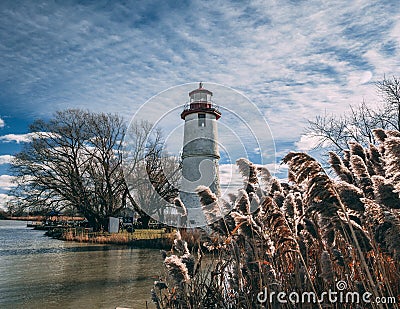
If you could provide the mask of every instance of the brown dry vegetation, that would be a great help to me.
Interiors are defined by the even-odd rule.
[[[265,289],[269,292],[315,292],[317,296],[329,289],[338,292],[337,281],[345,281],[348,291],[363,293],[368,290],[373,297],[393,297],[400,303],[400,133],[391,131],[375,130],[374,134],[379,144],[364,148],[356,143],[351,143],[348,152],[342,157],[330,152],[330,164],[336,175],[330,177],[316,160],[304,153],[289,153],[283,160],[289,167],[289,183],[283,183],[272,177],[266,169],[257,167],[245,159],[238,160],[238,167],[245,177],[244,187],[238,194],[232,205],[222,205],[208,188],[201,188],[199,194],[206,216],[212,222],[209,226],[212,231],[195,254],[189,251],[186,243],[178,232],[173,248],[170,252],[164,252],[166,275],[156,282],[152,294],[152,300],[159,308],[398,308],[397,304],[333,303],[326,302],[322,304],[259,303],[256,296]],[[213,222],[216,215],[227,206],[234,207],[224,218]],[[204,251],[211,252],[212,257],[204,259]]]
[[[156,244],[158,247],[162,247],[167,246],[173,242],[173,234],[167,233],[163,230],[150,230],[152,229],[137,230],[133,233],[124,232],[118,233],[114,233],[94,232],[90,233],[85,231],[81,229],[69,229],[63,231],[60,239],[68,241],[87,242],[101,244],[135,245],[138,244],[140,245],[142,241],[148,241],[150,248],[152,244]]]

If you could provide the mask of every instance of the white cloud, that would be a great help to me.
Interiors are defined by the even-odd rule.
[[[284,164],[275,163],[272,163],[264,165],[270,172],[271,174],[276,176],[276,177],[280,178],[281,174],[286,173],[287,173],[288,167],[288,165]]]
[[[321,141],[321,138],[314,136],[306,134],[303,134],[297,142],[295,142],[296,149],[300,151],[309,151],[314,149],[318,146],[327,147],[331,144],[327,141]]]
[[[0,189],[5,190],[9,190],[14,187],[16,186],[16,184],[12,182],[15,180],[15,176],[7,175],[0,175]]]
[[[48,2],[38,5],[28,2],[17,2],[18,10],[6,3],[0,29],[0,45],[4,65],[0,78],[12,82],[12,87],[1,89],[4,96],[15,96],[17,108],[41,115],[48,114],[57,109],[80,107],[109,112],[118,112],[129,118],[149,97],[171,86],[196,80],[210,81],[231,86],[240,90],[259,106],[266,118],[277,141],[298,141],[306,120],[324,112],[343,113],[349,105],[365,100],[374,101],[377,97],[371,82],[382,78],[384,73],[388,76],[399,72],[399,28],[400,10],[394,1],[356,1],[352,2],[312,0],[308,1],[250,1],[245,3],[191,1],[181,8],[165,2],[152,5],[146,3],[98,3],[73,5]],[[28,47],[17,42],[29,42]],[[39,34],[34,36],[26,36],[32,32]]]
[[[0,120],[0,128],[3,128],[5,125],[5,123],[3,119],[1,117]]]
[[[0,141],[7,142],[18,142],[16,143],[25,142],[30,142],[32,137],[32,134],[30,133],[26,133],[28,134],[8,134],[1,136],[0,137]]]
[[[243,178],[238,169],[236,164],[219,164],[219,176],[221,191],[221,197],[229,201],[228,193],[232,193],[236,194],[238,189],[243,188]]]
[[[13,197],[13,196],[6,194],[0,193],[0,209],[4,210],[5,212],[7,209],[6,205],[8,201],[10,201]]]
[[[11,163],[12,159],[13,161],[14,156],[10,155],[0,155],[0,165],[4,164],[8,164]]]
[[[242,189],[244,184],[244,179],[241,173],[240,173],[236,164],[219,164],[219,175],[221,191],[221,197],[229,201],[228,193],[232,193],[236,194],[238,189]],[[263,165],[256,165],[259,166],[264,166],[269,170],[272,175],[280,179],[287,177],[287,171],[288,167],[286,164],[270,163]]]
[[[32,138],[40,136],[41,137],[46,137],[57,136],[53,133],[45,132],[30,132],[32,133],[20,134],[5,134],[7,135],[0,136],[0,141],[7,142],[5,143],[12,142],[20,143],[23,142],[29,142],[33,139]]]

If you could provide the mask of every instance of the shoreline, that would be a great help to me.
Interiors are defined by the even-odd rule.
[[[0,217],[0,220],[5,220],[24,221],[28,221],[41,222],[47,218],[49,218],[45,216],[3,216],[5,217]],[[73,216],[59,216],[60,220],[61,219],[68,220],[66,219],[79,221],[84,219],[83,217]]]
[[[173,245],[174,233],[166,233],[165,231],[157,230],[137,230],[133,233],[122,232],[118,233],[99,232],[93,233],[81,230],[71,229],[66,230],[61,228],[53,228],[45,232],[46,236],[64,241],[84,243],[103,244],[108,244],[126,246],[134,248],[163,249],[169,249]]]
[[[3,220],[8,220],[23,221],[27,222],[27,227],[36,230],[43,230],[45,236],[64,241],[81,243],[104,244],[126,246],[134,248],[162,249],[169,250],[173,244],[175,236],[175,231],[167,232],[163,229],[137,229],[132,233],[125,231],[117,233],[99,232],[92,232],[89,230],[82,227],[72,227],[50,226],[44,228],[39,225],[37,226],[34,224],[29,225],[29,220],[33,223],[38,222],[42,222],[41,219],[45,216],[27,216],[25,217],[8,217]],[[186,240],[190,247],[195,248],[199,246],[199,240],[204,237],[204,232],[196,230],[181,230],[182,238]],[[78,217],[73,218],[80,219]]]
[[[0,217],[0,220],[6,220],[23,221],[41,221],[46,217],[42,216],[20,216],[22,217],[16,216],[3,216],[5,217]]]

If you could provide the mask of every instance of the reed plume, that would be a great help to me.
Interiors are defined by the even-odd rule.
[[[393,185],[391,181],[386,181],[384,177],[375,175],[376,176],[372,176],[372,180],[373,184],[374,194],[376,202],[381,204],[391,209],[400,209],[400,200],[399,195]]]
[[[305,217],[305,218],[302,219],[302,224],[303,224],[306,231],[315,239],[319,239],[319,233],[317,225],[313,222],[315,221],[309,219]]]
[[[391,181],[392,184],[395,188],[397,192],[400,192],[400,137],[395,137],[389,136],[391,137],[386,138],[384,144],[384,148],[385,152],[384,156],[385,160],[385,178]]]
[[[350,157],[351,155],[349,150],[348,149],[344,149],[343,151],[343,155],[342,160],[343,164],[349,169],[350,169]]]
[[[363,191],[366,197],[371,198],[373,198],[374,193],[373,190],[372,181],[370,175],[364,162],[360,156],[356,155],[352,155],[350,158],[350,162],[352,170],[355,176],[357,186],[361,188]]]
[[[283,209],[287,216],[292,219],[296,219],[298,216],[298,212],[296,203],[295,198],[293,193],[288,193],[290,194],[286,195],[283,205]]]
[[[249,238],[254,238],[252,237],[258,236],[262,237],[263,233],[261,228],[260,227],[255,221],[251,215],[245,215],[235,211],[234,211],[230,213],[230,215],[234,220],[236,227],[238,231],[239,235],[243,235]]]
[[[186,266],[179,257],[175,255],[171,255],[164,260],[164,263],[167,269],[170,276],[174,281],[176,286],[180,289],[184,288],[183,287],[183,284],[189,282],[190,280],[188,270]]]
[[[373,133],[375,138],[379,143],[383,143],[387,137],[386,131],[382,129],[378,128],[380,129],[376,129],[372,130]]]
[[[320,165],[315,159],[304,153],[289,152],[283,159],[283,162],[288,164],[290,170],[293,174],[294,180],[297,184],[301,184],[311,179],[320,173],[325,173]]]
[[[400,217],[398,213],[397,214],[393,212],[384,212],[384,220],[387,224],[387,228],[385,232],[385,242],[388,250],[394,258],[398,261],[400,261],[400,236],[399,238],[400,232]]]
[[[283,191],[282,186],[278,179],[274,177],[273,177],[270,183],[270,186],[268,191],[267,191],[270,196],[272,196],[277,192],[281,192]]]
[[[174,200],[174,204],[176,207],[177,212],[182,216],[187,216],[187,210],[185,206],[181,200],[179,198],[175,198]]]
[[[260,199],[256,193],[252,192],[250,192],[248,196],[250,203],[250,207],[249,209],[250,213],[253,213],[259,209],[260,203]]]
[[[218,198],[216,196],[208,187],[204,186],[201,185],[196,188],[196,192],[199,196],[200,198],[200,202],[203,206],[212,205],[216,202],[217,202]]]
[[[261,180],[264,184],[265,187],[270,183],[273,177],[272,176],[269,170],[264,166],[261,166],[257,167],[258,174],[260,175]]]
[[[241,213],[245,215],[246,215],[250,214],[250,201],[247,192],[243,189],[239,189],[237,199],[235,203],[235,209]]]
[[[264,226],[268,228],[270,236],[275,245],[276,250],[281,254],[291,250],[296,250],[297,246],[296,245],[295,236],[290,228],[285,216],[281,210],[270,197],[266,197],[262,203],[261,207],[263,211],[263,216],[262,221]]]
[[[202,209],[207,223],[211,229],[215,232],[227,235],[234,229],[234,220],[228,215],[227,215],[232,207],[229,203],[223,200],[219,200],[213,192],[207,187],[203,186],[199,186],[196,191],[199,196]]]
[[[297,191],[293,193],[294,195],[295,200],[296,204],[297,211],[299,215],[299,216],[303,216],[305,212],[305,206],[303,202],[302,193],[298,191]]]
[[[258,182],[257,172],[257,168],[253,163],[248,160],[244,158],[241,158],[236,161],[236,165],[237,165],[240,172],[244,178],[244,186],[247,193],[254,192],[255,192],[255,186]]]
[[[366,207],[366,213],[367,223],[374,234],[374,238],[377,243],[382,250],[387,252],[391,254],[396,260],[400,261],[400,216],[398,212],[391,211],[380,205],[374,201],[368,199],[364,199]]]
[[[187,268],[189,277],[192,278],[194,275],[195,270],[195,266],[196,262],[194,256],[188,252],[186,252],[182,257],[181,255],[181,260],[182,262],[186,267]]]
[[[346,182],[349,183],[353,183],[353,177],[351,172],[345,165],[342,160],[337,154],[333,152],[329,152],[329,162],[336,174],[341,180]]]
[[[386,130],[386,132],[387,136],[391,137],[400,138],[400,131],[396,130]]]
[[[343,213],[343,204],[336,190],[333,182],[326,174],[318,162],[306,154],[300,153],[289,153],[283,160],[288,163],[289,167],[295,175],[298,182],[306,187],[306,194],[305,196],[306,202],[309,206],[307,212],[311,213],[316,212],[319,216],[319,224],[324,232],[323,237],[329,247],[335,245],[336,234],[339,233],[342,237],[347,238],[354,233],[357,240],[360,244],[362,250],[366,252],[371,249],[370,240],[363,230],[354,222],[348,219],[348,215]],[[365,165],[359,156],[354,155],[350,158],[358,158],[358,162],[362,162],[363,166]]]
[[[367,152],[368,156],[368,161],[374,172],[373,174],[375,175],[384,176],[385,174],[384,168],[383,165],[383,159],[381,154],[379,150],[375,145],[371,144],[370,144]]]
[[[187,210],[185,206],[182,201],[178,198],[175,198],[174,200],[174,204],[178,213],[179,213],[181,217],[180,220],[180,224],[182,227],[186,227],[187,223]]]
[[[361,212],[364,212],[365,210],[364,204],[361,199],[365,197],[364,196],[363,191],[354,185],[350,184],[346,182],[336,182],[335,187],[339,195],[341,201],[345,204],[348,209],[350,209]]]
[[[177,230],[176,233],[174,241],[174,246],[175,250],[179,252],[180,254],[184,254],[189,253],[189,251],[188,247],[187,242],[182,239],[181,234],[179,230]]]
[[[364,162],[365,164],[366,162],[366,154],[364,149],[361,144],[360,144],[357,142],[351,141],[347,144],[349,145],[350,155],[351,156],[355,155],[360,157]]]

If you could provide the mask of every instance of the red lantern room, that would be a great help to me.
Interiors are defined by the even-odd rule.
[[[184,119],[188,115],[194,113],[207,113],[215,115],[217,121],[221,117],[221,113],[218,110],[217,105],[213,104],[211,99],[213,94],[212,92],[204,88],[201,82],[199,84],[199,88],[194,90],[189,93],[190,100],[188,104],[186,104],[184,110],[181,114],[181,118]]]

